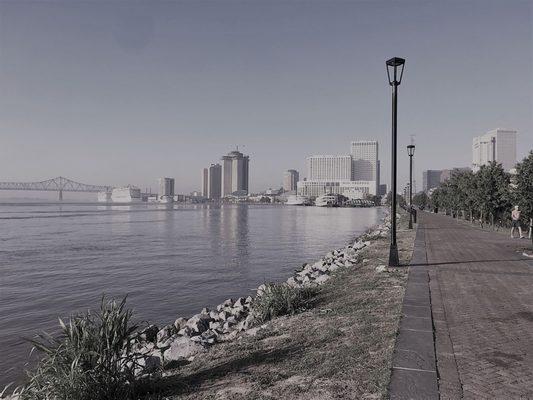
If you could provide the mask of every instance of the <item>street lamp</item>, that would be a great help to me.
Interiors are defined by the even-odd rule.
[[[412,196],[412,163],[415,149],[415,145],[408,145],[407,148],[408,155],[410,160],[409,179],[409,215],[410,213],[409,222],[409,229],[413,229],[413,217]]]
[[[391,204],[391,240],[389,256],[389,266],[394,267],[399,266],[399,261],[396,236],[396,208],[397,186],[397,88],[400,84],[402,79],[405,63],[405,59],[396,57],[386,60],[386,65],[389,84],[392,86],[392,135],[391,178],[391,191],[392,195]]]

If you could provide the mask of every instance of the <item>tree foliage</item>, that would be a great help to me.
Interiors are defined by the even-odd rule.
[[[533,215],[533,151],[523,161],[517,164],[517,174],[513,176],[503,170],[501,164],[493,162],[480,168],[476,173],[469,171],[456,171],[452,176],[433,191],[427,202],[430,208],[443,210],[449,214],[466,218],[476,219],[484,223],[500,223],[505,224],[510,222],[512,208],[515,204],[520,206],[523,218],[523,222],[528,224]]]

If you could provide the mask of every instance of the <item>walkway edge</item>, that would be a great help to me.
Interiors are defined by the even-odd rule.
[[[438,380],[431,302],[429,273],[427,265],[427,258],[425,242],[425,230],[418,224],[415,240],[413,253],[402,308],[402,316],[393,356],[391,382],[389,388],[390,399],[397,400],[422,400],[439,399]]]

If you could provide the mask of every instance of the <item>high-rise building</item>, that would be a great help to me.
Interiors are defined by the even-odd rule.
[[[423,191],[426,192],[430,190],[439,186],[441,181],[441,177],[442,171],[440,170],[425,170],[427,171],[423,171]]]
[[[351,141],[351,154],[353,161],[352,176],[352,180],[357,181],[375,181],[376,187],[375,191],[376,193],[379,185],[379,169],[380,167],[378,159],[378,142],[374,140],[365,140],[361,141]]]
[[[172,202],[173,200],[175,188],[175,182],[174,178],[169,178],[163,177],[158,179],[159,186],[158,197],[158,201],[168,202]]]
[[[341,155],[337,156],[331,155],[316,155],[314,156],[308,157],[308,180],[327,180],[331,181],[336,180],[345,180],[349,181],[352,180],[352,157],[348,155],[345,156]]]
[[[429,170],[423,171],[423,191],[427,192],[432,189],[438,187],[442,183],[450,178],[455,172],[459,172],[470,171],[470,168],[466,167],[460,167],[462,168],[457,168],[438,170]],[[413,193],[415,193],[415,187],[413,184]]]
[[[206,197],[213,200],[221,198],[222,190],[222,166],[219,164],[211,164],[208,170],[208,188]]]
[[[245,156],[237,150],[231,152],[227,155],[222,157],[222,195],[227,196],[236,192],[249,194],[249,156]]]
[[[284,173],[283,183],[283,187],[284,191],[288,192],[292,191],[296,191],[297,187],[297,183],[299,180],[299,175],[298,171],[291,169]]]
[[[516,165],[516,139],[517,131],[506,129],[495,129],[483,135],[473,138],[472,151],[472,161],[474,173],[483,165],[486,165],[490,162],[495,161],[501,164],[504,170],[509,171]]]
[[[208,194],[208,168],[203,168],[202,173],[202,196],[207,198]]]

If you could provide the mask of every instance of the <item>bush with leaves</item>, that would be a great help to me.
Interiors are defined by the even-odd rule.
[[[289,286],[286,284],[267,284],[261,294],[257,296],[252,305],[251,314],[255,323],[262,323],[277,317],[284,315],[291,315],[306,309],[311,305],[313,300],[317,293],[318,289],[313,287],[309,287],[297,288]]]
[[[140,378],[145,369],[139,355],[132,351],[132,335],[139,327],[132,323],[132,311],[125,308],[126,299],[119,302],[102,298],[100,311],[94,314],[90,312],[74,316],[66,323],[60,319],[61,333],[57,338],[45,333],[39,335],[37,339],[32,341],[34,348],[42,355],[35,369],[28,372],[28,382],[22,389],[19,398],[23,400],[88,400],[135,399],[146,389],[147,381]]]

